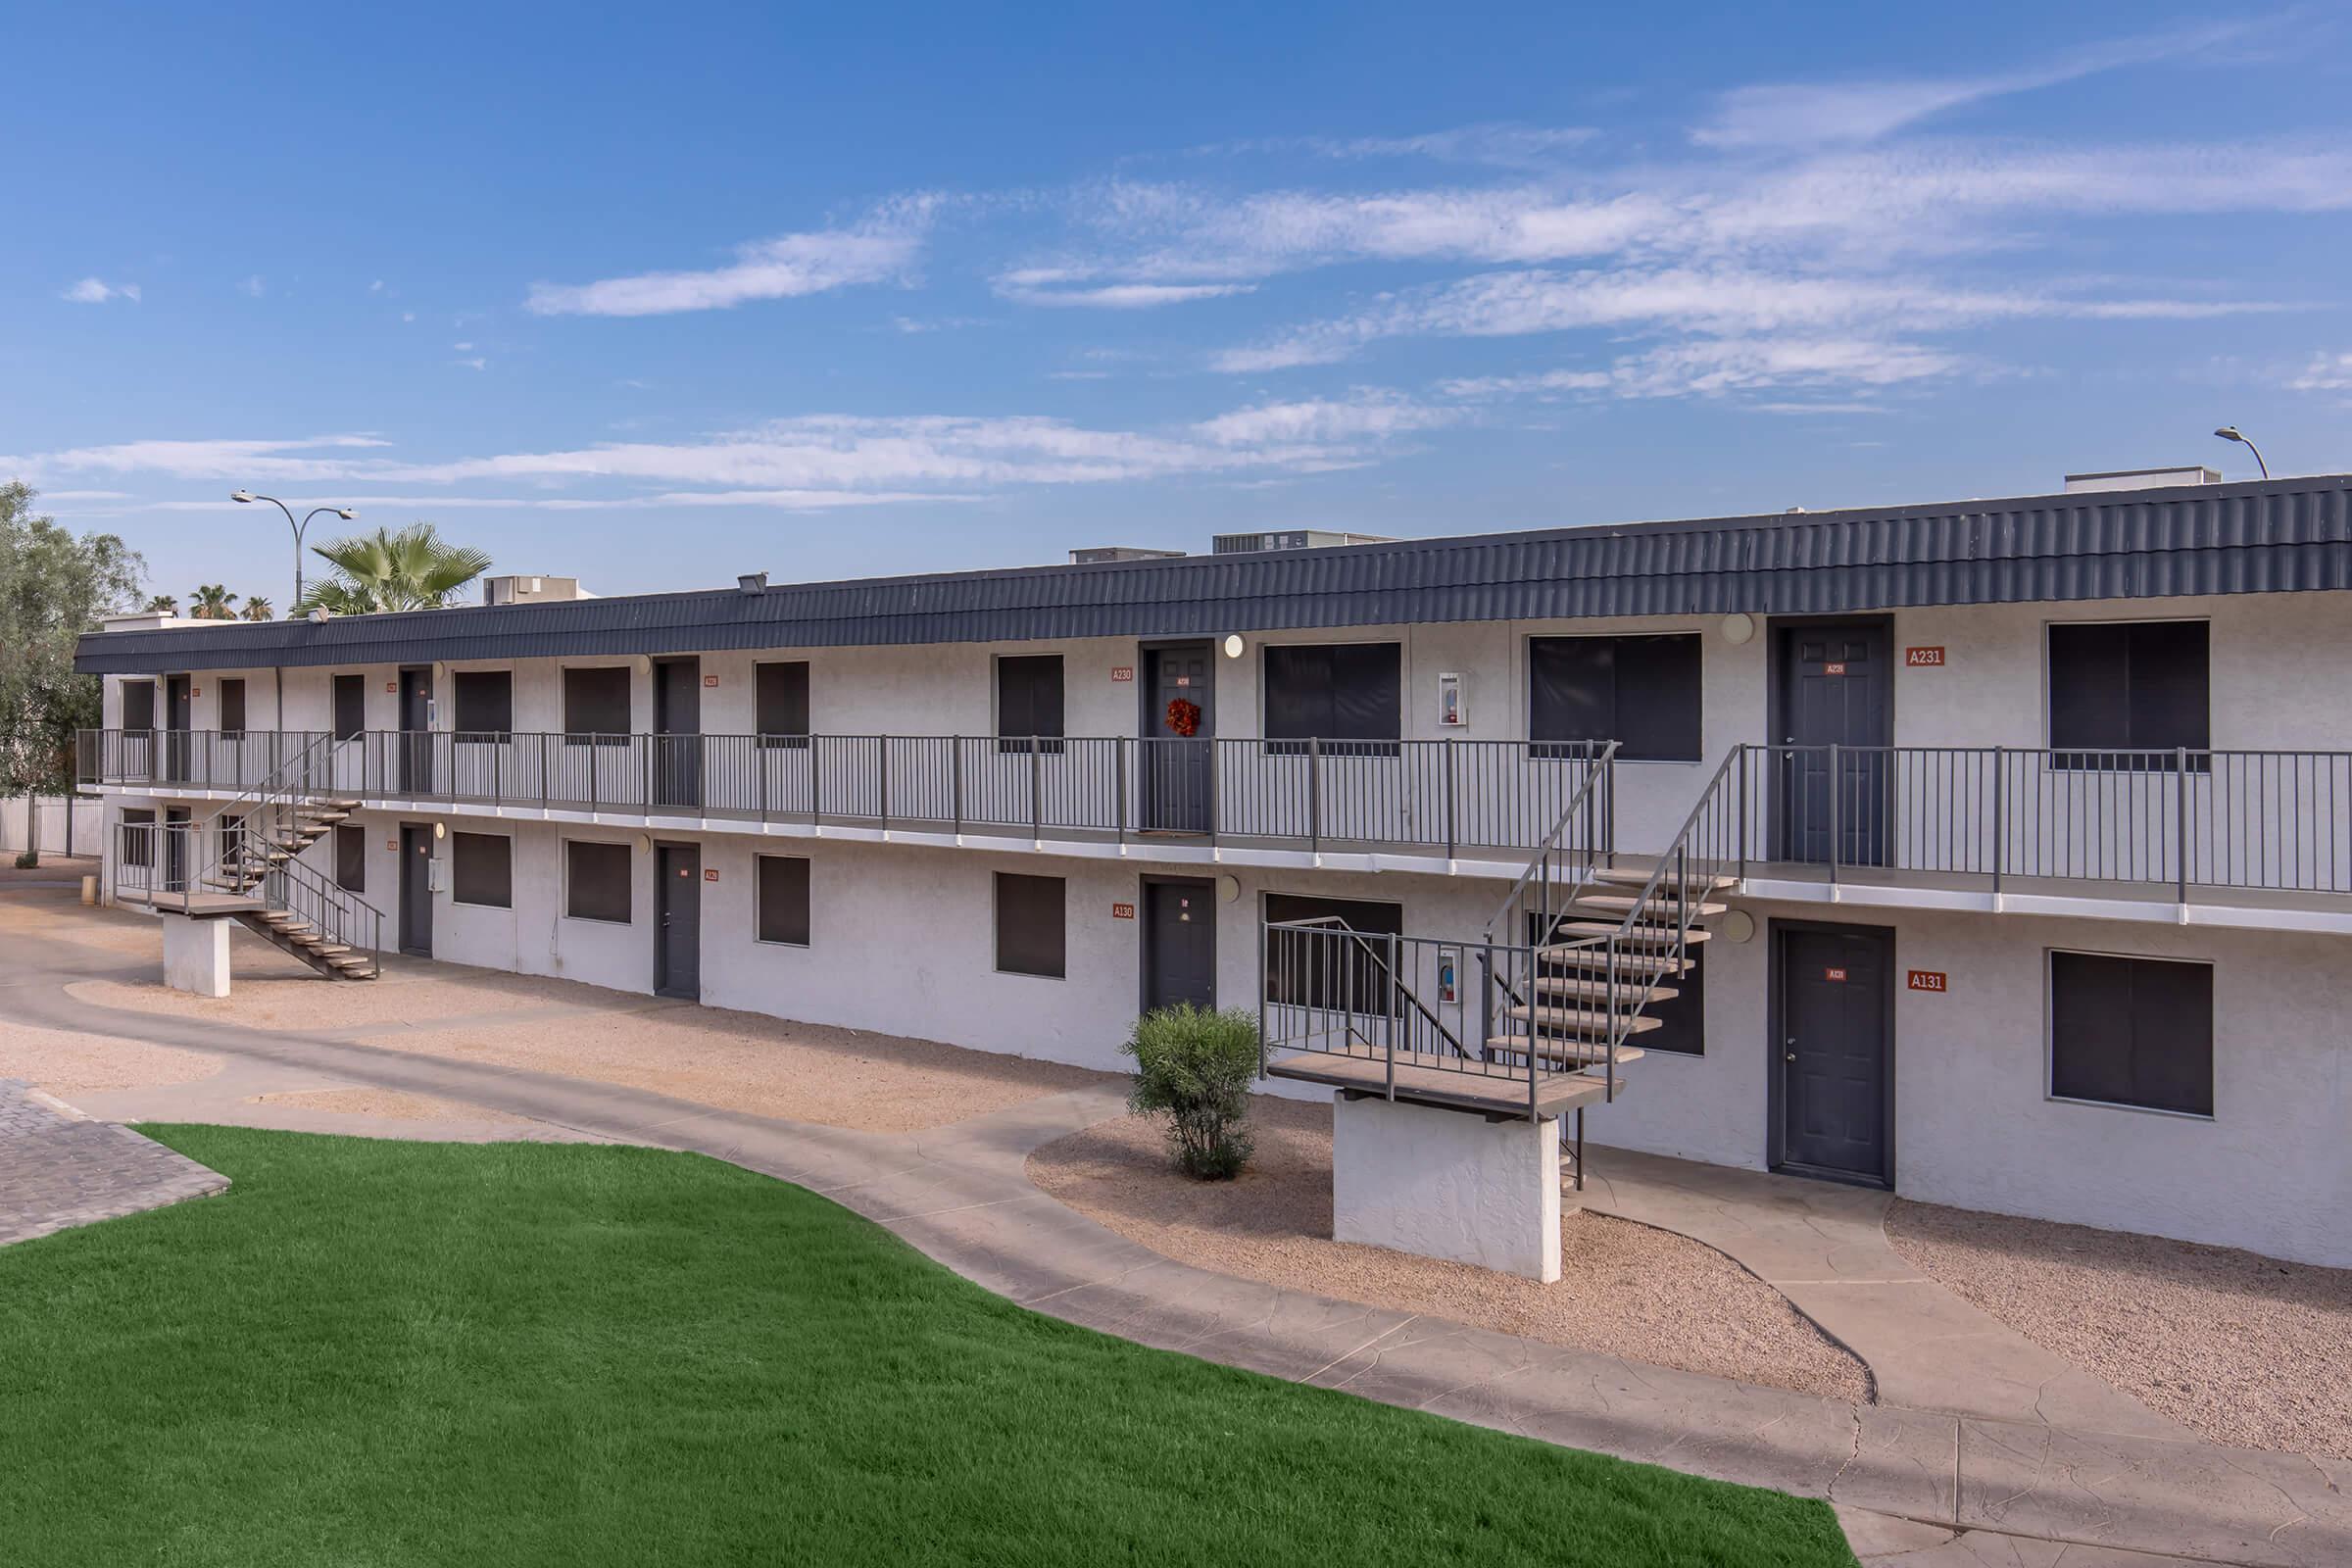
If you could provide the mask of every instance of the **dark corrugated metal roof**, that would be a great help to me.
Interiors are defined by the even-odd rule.
[[[723,590],[339,618],[90,634],[78,645],[77,669],[137,674],[169,668],[385,663],[688,651],[1200,634],[1421,622],[1729,612],[1822,613],[1932,605],[2132,598],[2352,588],[2352,474],[2310,478],[1440,538],[1282,553],[981,571],[777,586],[756,595]]]

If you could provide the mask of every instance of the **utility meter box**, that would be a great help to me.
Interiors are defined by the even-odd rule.
[[[448,861],[437,854],[427,857],[427,891],[435,895],[448,891]]]
[[[1467,724],[1466,687],[1465,677],[1457,672],[1442,672],[1437,676],[1438,688],[1438,722],[1441,727],[1459,727]]]

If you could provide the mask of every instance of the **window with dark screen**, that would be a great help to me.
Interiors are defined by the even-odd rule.
[[[2214,1109],[2213,968],[2205,963],[2055,950],[2049,956],[2050,1093],[2053,1097],[2210,1117]]]
[[[1268,742],[1317,740],[1324,755],[1395,756],[1401,733],[1401,650],[1397,643],[1272,645],[1263,650],[1264,734]],[[1268,752],[1298,753],[1308,749],[1303,745],[1268,746]]]
[[[359,739],[365,731],[365,676],[354,674],[336,674],[333,680],[334,737],[338,742]]]
[[[1066,882],[1064,878],[1011,873],[995,874],[996,967],[998,971],[1062,979],[1066,972],[1067,919]]]
[[[627,924],[632,918],[630,847],[624,844],[570,840],[566,844],[566,912],[570,917]]]
[[[630,673],[626,666],[567,668],[564,671],[564,705],[566,745],[627,746],[631,727]]]
[[[1620,742],[1619,760],[1694,761],[1701,760],[1701,638],[1695,634],[1538,638],[1530,640],[1530,740],[1556,746],[1559,755],[1582,754],[1613,740]]]
[[[810,941],[810,860],[804,857],[760,856],[757,858],[757,911],[758,941],[807,947]]]
[[[337,885],[343,890],[356,893],[365,892],[365,876],[367,830],[361,826],[345,823],[336,825],[333,836]]]
[[[462,743],[495,743],[512,739],[512,674],[507,671],[460,671],[453,675],[454,720],[457,740]]]
[[[997,733],[1001,738],[999,751],[1025,751],[1029,738],[1039,738],[1037,750],[1055,754],[1063,750],[1057,739],[1064,735],[1064,664],[1060,655],[1033,656],[1000,657],[996,662],[997,696]]]
[[[810,664],[806,661],[758,663],[755,668],[756,730],[762,748],[806,749],[810,731]]]
[[[512,908],[512,858],[513,841],[509,836],[457,832],[450,835],[452,850],[452,895],[455,903],[505,908]]]
[[[2210,746],[2210,627],[2204,620],[2053,624],[2048,629],[2049,723],[2054,766],[2079,769],[2166,770],[2178,766],[2178,749],[2200,753]],[[2189,758],[2191,771],[2205,771],[2209,758]],[[2143,755],[2176,751],[2175,757]]]

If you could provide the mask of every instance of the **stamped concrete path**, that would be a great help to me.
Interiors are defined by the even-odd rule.
[[[2231,1449],[2150,1430],[2089,1399],[1991,1415],[1889,1401],[1862,1406],[1682,1372],[1214,1274],[1168,1259],[1098,1226],[1031,1186],[1022,1167],[1033,1148],[1120,1111],[1115,1090],[1077,1090],[930,1132],[882,1136],[771,1119],[589,1081],[383,1050],[320,1035],[249,1031],[203,1021],[102,1009],[67,996],[65,982],[101,976],[143,977],[148,969],[83,947],[20,936],[0,958],[10,1015],[24,1023],[177,1046],[222,1055],[250,1082],[302,1073],[447,1099],[597,1137],[704,1152],[809,1188],[886,1226],[957,1272],[1026,1306],[1135,1341],[1561,1444],[1833,1500],[1864,1559],[1915,1568],[2079,1563],[2117,1568],[2179,1561],[2286,1565],[2352,1563],[2352,1465],[2283,1453]],[[1601,1201],[1641,1208],[1783,1275],[1792,1295],[1817,1289],[1798,1277],[1807,1268],[1851,1269],[1838,1215],[1742,1206],[1736,1192],[1675,1192],[1668,1176],[1611,1152],[1625,1179]],[[77,1097],[110,1116],[162,1118],[192,1113],[186,1087]],[[1812,1253],[1773,1251],[1797,1229],[1825,1231]]]
[[[224,1190],[229,1184],[226,1177],[113,1122],[91,1119],[74,1107],[16,1080],[0,1079],[0,1245],[28,1240],[74,1226],[130,1214]]]

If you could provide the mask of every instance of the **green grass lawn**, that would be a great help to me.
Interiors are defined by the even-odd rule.
[[[0,1562],[31,1564],[782,1563],[1200,1564],[1847,1564],[1852,1561],[1827,1505],[1572,1451],[1152,1350],[1019,1309],[933,1264],[881,1229],[809,1193],[698,1156],[609,1147],[422,1145],[175,1125],[154,1135],[234,1179],[229,1194],[0,1250]]]

